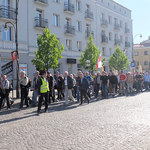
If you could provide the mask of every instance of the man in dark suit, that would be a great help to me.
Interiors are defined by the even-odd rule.
[[[80,93],[81,101],[80,105],[84,104],[83,103],[83,95],[85,97],[88,103],[88,105],[90,100],[87,93],[87,91],[89,87],[88,81],[87,78],[86,79],[81,71],[79,75],[80,79],[79,84]]]

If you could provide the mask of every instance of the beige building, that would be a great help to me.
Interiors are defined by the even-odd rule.
[[[128,9],[112,0],[19,0],[18,27],[19,54],[19,64],[26,67],[27,74],[32,78],[35,68],[30,61],[35,57],[34,52],[37,48],[37,36],[42,33],[42,31],[46,26],[50,29],[52,33],[56,34],[60,42],[64,44],[65,50],[63,53],[63,59],[60,60],[59,71],[63,73],[66,69],[71,73],[76,73],[78,69],[82,69],[78,60],[80,57],[82,50],[83,52],[88,43],[88,37],[91,32],[94,38],[94,42],[99,49],[103,51],[103,55],[106,59],[105,65],[105,69],[109,71],[108,60],[111,55],[112,55],[117,44],[119,44],[121,48],[126,54],[131,62],[132,58],[132,26],[131,11]],[[0,0],[0,28],[1,29],[0,36],[0,55],[1,66],[5,64],[11,60],[11,51],[15,50],[15,33],[14,29],[10,23],[7,31],[4,30],[4,23],[9,22],[15,23],[15,4],[16,0]],[[13,73],[15,74],[15,69]],[[15,76],[13,77],[15,80]]]
[[[150,38],[149,36],[148,40],[146,40],[142,42],[139,44],[134,45],[134,58],[136,67],[136,71],[141,71],[139,72],[144,71],[150,71]]]

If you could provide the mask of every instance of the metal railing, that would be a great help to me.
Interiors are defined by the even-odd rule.
[[[114,24],[114,29],[116,30],[120,30],[120,25],[117,23]]]
[[[103,26],[107,26],[108,25],[108,21],[105,19],[101,19],[101,25]]]
[[[88,9],[85,11],[85,18],[93,19],[94,18],[93,13],[93,12]]]
[[[48,0],[33,0],[39,2],[46,4],[48,4]]]
[[[66,24],[64,28],[65,28],[65,34],[70,34],[74,35],[75,33],[75,27],[71,25]]]
[[[69,3],[64,3],[64,11],[68,11],[74,13],[75,12],[75,8],[73,4]]]
[[[41,18],[37,17],[35,17],[35,27],[38,27],[43,28],[48,27],[48,19]]]
[[[94,39],[94,32],[90,30],[86,30],[85,32],[85,36],[87,39],[90,35],[90,33],[93,37]]]
[[[125,47],[130,47],[130,45],[131,47],[130,42],[125,42]]]
[[[102,41],[100,42],[104,43],[108,43],[108,37],[106,35],[102,35]]]
[[[129,28],[125,28],[125,33],[130,33],[130,29]]]
[[[9,19],[16,20],[16,9],[12,8],[13,7],[7,6],[7,7],[2,5],[1,7],[0,5],[0,18],[4,18]]]
[[[121,43],[122,42],[118,39],[115,39],[114,41],[114,45],[120,45]]]

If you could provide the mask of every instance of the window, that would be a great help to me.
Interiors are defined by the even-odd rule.
[[[53,2],[59,3],[59,0],[53,0]]]
[[[120,26],[122,29],[122,21],[120,19]]]
[[[77,64],[78,71],[82,71],[82,66],[79,64]]]
[[[77,28],[76,28],[78,32],[81,32],[81,22],[79,21],[77,21]]]
[[[81,51],[82,47],[82,45],[81,41],[77,41],[77,47],[78,51]]]
[[[76,0],[76,9],[77,11],[81,11],[81,2],[78,0]]]
[[[148,61],[144,61],[144,65],[148,65]]]
[[[113,33],[109,32],[109,39],[111,42],[112,38],[112,34]]]
[[[144,51],[144,55],[148,55],[148,51]]]
[[[120,39],[121,44],[123,41],[123,36],[121,34]]]
[[[139,62],[137,60],[136,65],[139,66]]]
[[[112,48],[109,48],[109,53],[111,57],[112,54]]]
[[[59,26],[59,15],[53,14],[53,25],[55,26]]]
[[[102,55],[105,56],[105,47],[102,47]]]
[[[136,56],[139,56],[139,52],[134,52],[135,57]]]
[[[12,28],[10,27],[7,28],[9,29],[4,29],[4,27],[2,27],[2,40],[7,41],[11,41],[12,39]]]
[[[66,39],[66,46],[68,50],[72,50],[72,44],[71,46],[72,42],[73,41]]]
[[[109,23],[111,26],[112,22],[112,18],[113,17],[109,16]]]
[[[90,5],[86,4],[86,8],[89,9],[90,9]]]

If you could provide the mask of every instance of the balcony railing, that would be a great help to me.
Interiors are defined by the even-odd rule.
[[[75,35],[75,27],[67,24],[65,26],[65,34],[68,34]]]
[[[93,19],[94,17],[93,16],[93,12],[88,9],[85,11],[85,18],[89,19]]]
[[[9,6],[8,7],[4,6],[0,6],[0,18],[3,18],[15,20],[16,18],[16,9],[12,8]]]
[[[130,47],[130,42],[125,42],[125,47],[128,47],[126,48]]]
[[[107,26],[108,25],[108,21],[105,19],[101,19],[101,25],[103,26]]]
[[[38,27],[43,28],[48,27],[48,20],[43,18],[35,17],[35,27]]]
[[[129,28],[125,28],[125,33],[130,33],[130,32]]]
[[[90,35],[90,33],[93,37],[94,39],[94,32],[90,30],[86,30],[85,33],[86,38],[88,38]]]
[[[114,45],[120,45],[121,43],[122,42],[118,39],[115,39],[114,41]]]
[[[114,24],[114,29],[116,30],[120,30],[120,25],[117,23]]]
[[[108,43],[108,37],[106,35],[102,35],[102,41],[100,42],[104,43]]]
[[[69,3],[64,3],[64,11],[74,13],[75,12],[75,8],[73,4]]]
[[[44,4],[48,4],[48,0],[34,0],[35,2],[39,2]]]

